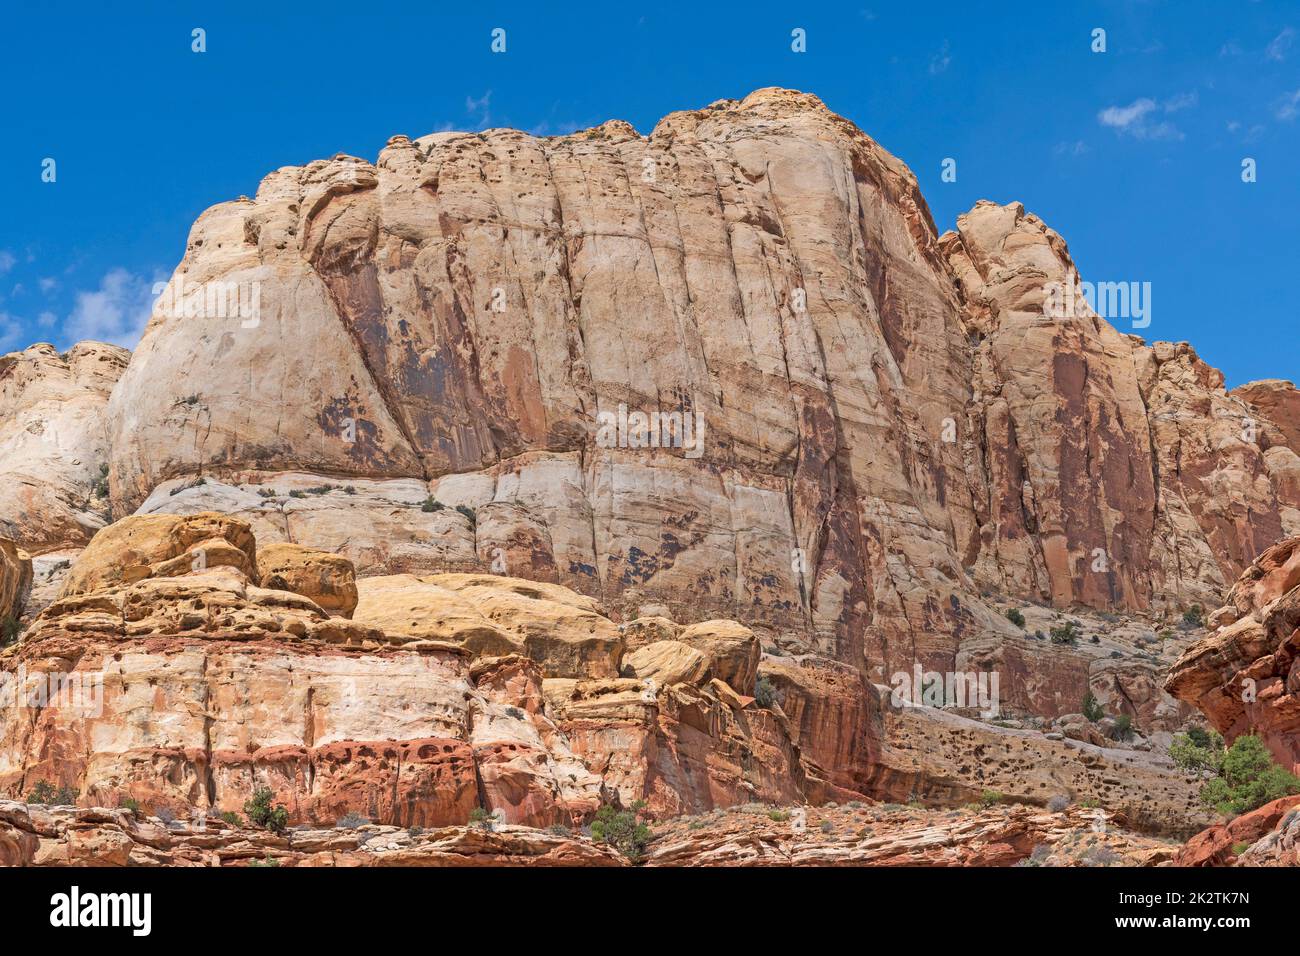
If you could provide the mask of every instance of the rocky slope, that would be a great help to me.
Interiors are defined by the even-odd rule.
[[[693,817],[679,817],[652,831],[644,866],[1146,866],[1167,864],[1176,850],[1171,844],[1127,832],[1112,815],[1079,809],[1051,814],[1022,807],[955,810],[937,819],[907,808],[858,805],[773,811],[757,805]],[[0,865],[109,866],[625,866],[630,862],[581,831],[558,827],[547,830],[496,824],[423,829],[361,823],[343,828],[296,827],[280,835],[214,820],[165,820],[124,810],[36,807],[0,800]]]

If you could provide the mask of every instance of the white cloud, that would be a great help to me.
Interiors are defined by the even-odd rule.
[[[64,324],[64,335],[72,342],[93,339],[132,348],[136,345],[150,317],[154,300],[151,281],[116,267],[104,275],[96,292],[77,292],[74,309]]]
[[[1103,125],[1122,130],[1126,130],[1133,126],[1142,122],[1145,116],[1156,109],[1156,105],[1154,101],[1148,98],[1142,98],[1126,107],[1110,106],[1098,113],[1098,119]]]
[[[1267,59],[1279,62],[1284,61],[1294,41],[1296,31],[1288,26],[1281,31],[1266,47],[1265,52]]]
[[[48,293],[58,286],[57,280],[51,277],[43,277],[38,280],[39,289],[44,293]]]
[[[1098,113],[1098,121],[1103,125],[1114,129],[1122,135],[1129,135],[1142,140],[1173,139],[1180,140],[1184,138],[1183,133],[1169,121],[1155,121],[1153,115],[1161,109],[1152,98],[1140,98],[1127,106],[1109,106]],[[1167,112],[1186,107],[1182,105],[1169,106],[1176,101],[1170,100],[1163,109]]]
[[[1163,108],[1166,113],[1176,112],[1196,106],[1200,100],[1197,91],[1194,90],[1189,92],[1175,95],[1163,103]]]
[[[0,250],[0,275],[7,272],[15,265],[16,260],[12,253],[6,250]]]

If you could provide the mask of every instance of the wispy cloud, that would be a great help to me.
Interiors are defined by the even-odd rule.
[[[23,326],[18,318],[6,312],[0,311],[0,355],[21,347],[24,332]]]
[[[945,39],[939,52],[932,57],[929,64],[929,71],[931,75],[936,75],[947,70],[951,61],[949,41]]]
[[[1268,60],[1280,62],[1285,60],[1294,42],[1296,30],[1289,26],[1281,31],[1265,48],[1265,55]]]
[[[77,292],[73,310],[64,323],[63,332],[71,342],[92,339],[132,348],[136,345],[150,317],[153,304],[152,281],[116,267],[104,275],[97,290]]]
[[[1081,156],[1088,152],[1089,148],[1086,143],[1081,140],[1077,140],[1072,142],[1059,142],[1053,148],[1053,154],[1057,156]]]
[[[467,95],[465,101],[465,110],[467,115],[477,124],[480,129],[485,129],[489,127],[491,119],[490,104],[492,90],[490,89],[477,98]]]
[[[526,130],[530,135],[538,137],[555,136],[563,136],[588,127],[594,124],[574,121],[558,121],[544,120]]]
[[[0,250],[0,274],[6,273],[13,268],[16,263],[16,259],[13,254],[6,250]]]
[[[1300,89],[1282,95],[1277,103],[1274,112],[1276,117],[1280,120],[1288,122],[1295,120],[1300,113]]]

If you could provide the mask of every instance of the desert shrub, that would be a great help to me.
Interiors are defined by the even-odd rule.
[[[291,490],[289,493],[289,497],[296,499],[302,499],[306,497],[306,493],[301,490]]]
[[[773,809],[768,812],[769,819],[775,822],[787,822],[790,818],[790,814],[788,811],[779,809]]]
[[[767,677],[761,675],[756,679],[754,694],[755,700],[759,707],[769,709],[777,702],[776,688]]]
[[[1235,816],[1248,812],[1274,800],[1300,792],[1300,779],[1274,762],[1269,751],[1257,736],[1246,735],[1237,738],[1224,753],[1218,776],[1206,783],[1200,794],[1202,802],[1213,807],[1222,814]]]
[[[75,806],[77,801],[76,791],[69,787],[65,786],[56,787],[44,779],[37,782],[29,793],[26,800],[27,804],[56,806],[71,805]]]
[[[256,826],[263,827],[275,833],[281,833],[287,828],[288,810],[281,805],[272,805],[273,791],[268,786],[256,789],[251,799],[244,804],[244,811],[250,822]]]
[[[1070,804],[1069,798],[1063,795],[1052,796],[1047,805],[1048,810],[1052,812],[1061,812],[1067,809]]]
[[[1012,623],[1018,627],[1024,627],[1025,623],[1025,619],[1023,613],[1017,608],[1010,608],[1005,613],[1006,618]]]
[[[509,706],[505,708],[505,713],[512,718],[515,719],[521,720],[526,718],[526,713],[519,708],[514,706]]]
[[[280,866],[278,859],[274,858],[267,854],[262,861],[254,859],[249,861],[248,867],[268,867],[272,868]]]
[[[641,859],[652,834],[647,825],[639,819],[639,812],[645,805],[639,801],[629,810],[619,810],[609,805],[603,806],[597,813],[591,827],[591,834],[594,839],[612,846],[630,860],[636,861]]]
[[[981,793],[979,800],[979,806],[982,808],[987,808],[1000,803],[1005,800],[1004,794],[998,791],[990,790],[986,790]]]
[[[834,832],[834,824],[829,820],[824,820],[820,825],[821,832],[828,834]]]
[[[169,825],[176,821],[176,815],[166,807],[155,810],[154,815],[165,825]]]
[[[1182,626],[1187,629],[1203,627],[1205,623],[1203,607],[1198,604],[1194,604],[1183,613],[1181,621]]]
[[[1087,720],[1094,723],[1100,720],[1104,715],[1103,708],[1092,693],[1088,691],[1083,699],[1081,712]]]
[[[260,488],[257,492],[258,495],[263,498],[268,498],[275,497],[277,493],[273,488]]]
[[[368,819],[354,812],[349,812],[336,821],[336,827],[344,829],[355,829],[370,822]]]
[[[233,826],[242,827],[244,822],[239,815],[233,811],[225,811],[220,814],[220,818],[225,822]]]
[[[94,497],[101,498],[106,498],[109,493],[109,485],[108,481],[109,465],[105,463],[100,465],[98,471],[98,476],[92,481],[92,493]]]
[[[475,528],[477,523],[476,514],[473,509],[463,504],[456,506],[454,510],[466,517],[469,522],[471,529]]]
[[[548,832],[554,835],[566,837],[570,837],[572,835],[572,831],[568,826],[561,824],[555,824],[548,827]]]
[[[1050,629],[1050,639],[1053,644],[1074,646],[1082,632],[1080,626],[1076,621],[1068,620],[1062,624]]]
[[[1123,741],[1131,740],[1134,734],[1131,715],[1121,714],[1116,719],[1112,734],[1113,739]]]
[[[443,510],[445,506],[429,495],[421,504],[421,508],[422,512],[429,513],[437,512]]]
[[[468,819],[468,825],[473,826],[477,826],[487,830],[492,830],[494,822],[489,811],[482,807],[475,807],[470,813]]]
[[[1080,857],[1081,861],[1091,866],[1109,866],[1120,861],[1120,856],[1109,847],[1103,845],[1089,848]]]
[[[0,647],[2,647],[15,642],[21,630],[21,626],[17,618],[12,615],[5,615],[0,621]]]

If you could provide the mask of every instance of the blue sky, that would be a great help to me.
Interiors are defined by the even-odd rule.
[[[92,337],[132,344],[149,309],[149,289],[179,263],[191,221],[207,206],[253,192],[266,171],[344,152],[373,159],[390,135],[506,125],[551,135],[621,117],[646,133],[661,115],[776,84],[813,92],[912,166],[942,231],[978,199],[1020,200],[1066,238],[1084,279],[1152,283],[1150,339],[1188,340],[1235,385],[1262,376],[1300,379],[1294,238],[1300,180],[1300,4],[1249,0],[1064,3],[644,4],[547,4],[317,3],[220,3],[62,4],[9,5],[0,32],[0,81],[7,92],[0,132],[0,350]],[[791,29],[807,31],[807,53],[791,52]],[[506,54],[489,50],[494,27],[506,29]],[[191,52],[191,30],[206,30],[207,52]],[[1106,53],[1091,52],[1093,28],[1106,29]],[[1254,158],[1258,182],[1242,183],[1241,162]],[[957,182],[941,181],[941,163],[957,159]],[[55,183],[40,180],[46,157],[57,161]]]

